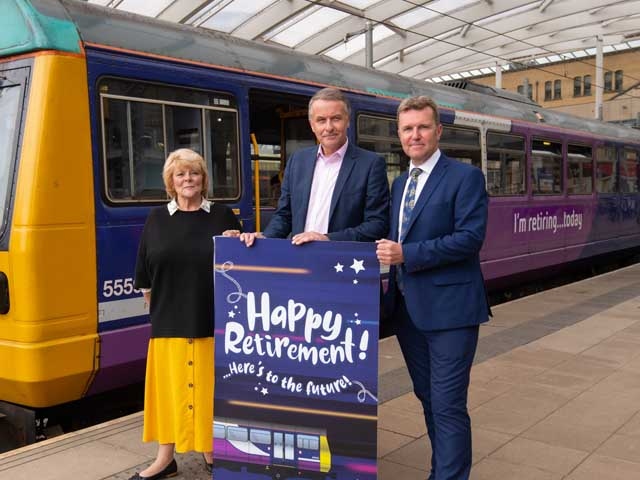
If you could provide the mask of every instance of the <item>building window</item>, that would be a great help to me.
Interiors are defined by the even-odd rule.
[[[582,95],[582,78],[578,76],[574,77],[574,81],[573,94],[574,97],[578,97]]]
[[[617,91],[621,91],[623,87],[623,72],[622,70],[619,70],[615,71],[615,90]]]
[[[604,91],[607,92],[611,92],[612,90],[612,72],[609,71],[604,73]]]
[[[583,78],[583,95],[586,96],[590,96],[591,94],[591,76],[586,74]]]
[[[554,99],[560,99],[562,98],[561,81],[562,80],[555,80],[554,83]]]
[[[544,100],[547,101],[552,100],[552,82],[550,81],[546,81],[545,84],[545,93]]]
[[[533,99],[532,91],[532,86],[531,84],[527,84],[527,89],[526,93],[525,90],[524,85],[518,85],[517,87],[517,91],[519,94],[527,96],[529,99]]]

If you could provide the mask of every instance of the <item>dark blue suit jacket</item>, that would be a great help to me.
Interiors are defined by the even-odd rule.
[[[389,192],[385,161],[375,153],[360,148],[350,143],[345,153],[333,193],[330,206],[328,233],[329,240],[348,241],[373,241],[385,237],[388,231]],[[304,231],[318,147],[314,146],[300,150],[290,157],[285,170],[277,210],[263,233],[267,237],[284,238]]]
[[[404,264],[391,268],[389,294],[392,308],[397,295],[396,284],[396,268],[402,268],[402,278],[405,302],[409,316],[420,330],[440,330],[476,325],[488,320],[489,310],[479,258],[479,252],[484,241],[488,214],[488,201],[483,173],[477,168],[449,158],[441,154],[416,203],[402,243]],[[407,176],[406,172],[393,182],[391,198],[391,239],[397,241],[400,205]]]

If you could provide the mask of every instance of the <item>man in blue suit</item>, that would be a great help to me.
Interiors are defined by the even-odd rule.
[[[467,407],[467,400],[470,372],[477,345],[479,324],[487,321],[490,313],[478,256],[486,233],[488,203],[483,172],[477,168],[447,157],[440,152],[438,144],[442,130],[436,103],[428,97],[419,96],[406,99],[398,107],[398,132],[403,149],[410,159],[409,170],[394,181],[391,194],[391,222],[390,239],[378,240],[377,255],[381,264],[390,265],[390,282],[387,300],[393,320],[397,327],[397,335],[417,397],[421,400],[432,448],[431,470],[428,480],[465,480],[469,478],[472,459],[471,428]]]
[[[249,247],[259,237],[285,238],[292,234],[292,243],[298,245],[313,241],[327,240],[348,241],[374,241],[387,235],[389,225],[388,214],[389,196],[385,161],[375,153],[360,148],[349,143],[347,133],[351,113],[348,100],[339,89],[326,88],[317,92],[309,101],[309,123],[320,145],[296,151],[288,161],[284,174],[277,210],[263,233],[244,233],[239,236]]]

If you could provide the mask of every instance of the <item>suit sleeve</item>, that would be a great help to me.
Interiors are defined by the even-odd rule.
[[[341,241],[374,241],[386,237],[389,231],[389,190],[386,169],[386,163],[381,157],[374,155],[375,159],[372,163],[367,176],[364,209],[361,223],[359,225],[334,232],[330,232],[328,236],[330,240]]]
[[[483,172],[475,167],[467,171],[464,176],[454,198],[454,227],[451,233],[435,238],[422,241],[403,244],[404,266],[408,272],[414,272],[430,269],[471,259],[477,256],[481,248],[485,237],[488,212],[488,201]]]
[[[281,194],[279,199],[277,208],[269,223],[262,233],[267,237],[272,238],[285,238],[291,233],[292,227],[291,183],[291,178],[295,155],[291,155],[286,165],[281,186]]]

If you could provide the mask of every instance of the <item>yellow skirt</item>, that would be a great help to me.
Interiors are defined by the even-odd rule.
[[[152,338],[149,343],[146,372],[145,387],[143,442],[156,441],[161,444],[174,443],[176,451],[180,453],[189,451],[212,452],[213,395],[214,389],[214,344],[213,337],[192,339],[184,338]]]

